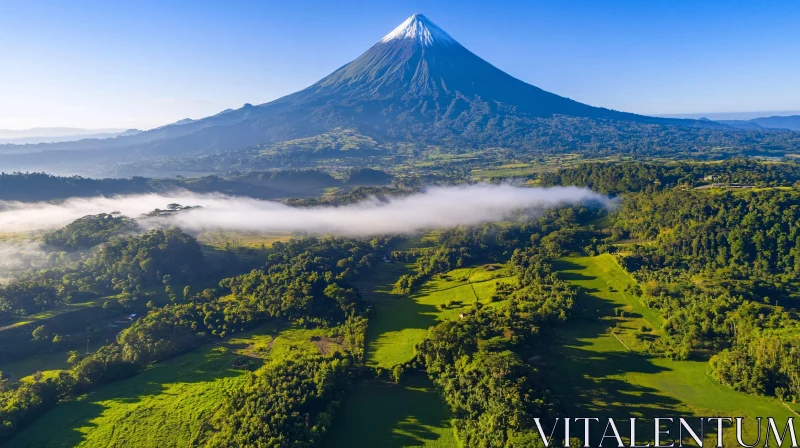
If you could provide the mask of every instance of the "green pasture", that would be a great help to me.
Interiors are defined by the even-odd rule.
[[[378,265],[366,279],[357,284],[364,299],[374,307],[367,333],[367,364],[375,367],[388,368],[410,361],[415,356],[415,346],[424,339],[429,328],[444,320],[458,318],[460,314],[470,310],[476,301],[488,305],[498,282],[513,281],[507,265],[490,265],[456,269],[442,275],[435,276],[409,295],[391,295],[392,286],[401,275],[412,272],[409,267],[399,263]],[[452,306],[441,306],[453,301]]]
[[[422,372],[406,376],[399,384],[376,381],[365,381],[358,383],[345,400],[323,444],[323,448],[399,448],[403,447],[456,448],[457,444],[446,407],[431,383]]]
[[[246,370],[234,367],[234,361],[247,357],[252,368],[266,362],[296,355],[300,352],[313,352],[339,350],[338,341],[329,337],[325,330],[311,330],[285,327],[277,324],[270,324],[222,343],[204,347],[158,364],[134,377],[104,386],[91,393],[58,405],[34,421],[8,443],[8,447],[46,448],[51,447],[140,447],[144,446],[175,447],[190,446],[203,424],[224,403],[225,391],[243,379]]]
[[[736,392],[717,384],[707,372],[707,363],[700,361],[673,361],[661,358],[650,358],[640,352],[632,331],[645,325],[653,329],[651,336],[657,339],[660,329],[661,317],[648,309],[634,296],[624,293],[623,288],[634,281],[616,262],[612,256],[606,254],[595,257],[572,257],[559,260],[555,267],[580,290],[578,305],[598,316],[596,320],[579,319],[568,323],[556,332],[556,337],[545,349],[539,367],[546,380],[561,400],[566,414],[570,416],[635,417],[679,417],[703,416],[746,417],[745,438],[748,443],[756,437],[756,417],[776,417],[783,424],[792,413],[775,399]],[[727,431],[728,440],[725,446],[735,446],[735,431]],[[614,315],[613,308],[626,308],[625,318]],[[609,330],[613,324],[617,328],[616,338]]]

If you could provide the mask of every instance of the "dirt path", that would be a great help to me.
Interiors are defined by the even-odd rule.
[[[615,333],[611,332],[612,335],[626,348],[629,352],[633,352],[633,350],[628,347]]]

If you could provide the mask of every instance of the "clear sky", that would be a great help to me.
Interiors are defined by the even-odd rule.
[[[599,0],[509,1],[364,1],[330,0],[262,1],[140,0],[132,1],[0,0],[0,128],[18,129],[39,126],[150,128],[188,117],[198,118],[247,103],[260,104],[305,87],[356,57],[413,13],[421,12],[469,49],[511,75],[537,86],[589,104],[645,114],[800,110],[800,1],[680,1]]]

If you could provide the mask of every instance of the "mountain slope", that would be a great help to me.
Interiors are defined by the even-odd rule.
[[[262,106],[271,107],[278,105],[328,105],[344,110],[370,104],[375,107],[364,109],[380,109],[383,116],[401,115],[405,117],[414,117],[424,122],[424,117],[434,121],[453,119],[476,103],[483,109],[483,119],[504,115],[526,115],[532,117],[549,117],[560,115],[613,119],[642,122],[679,124],[695,126],[708,126],[695,120],[678,120],[649,117],[594,107],[548,92],[517,79],[490,64],[468,50],[421,14],[415,14],[359,57],[305,90]]]
[[[543,90],[513,77],[478,57],[425,17],[418,14],[409,18],[359,57],[306,89],[262,105],[249,105],[199,120],[185,120],[135,135],[103,141],[94,140],[34,146],[25,152],[41,151],[41,158],[27,154],[14,159],[0,160],[10,166],[27,166],[32,163],[78,160],[87,163],[146,160],[151,158],[209,154],[256,145],[319,135],[338,128],[352,129],[364,135],[382,139],[412,141],[449,147],[473,147],[502,146],[510,148],[531,148],[534,143],[545,141],[549,129],[556,129],[559,140],[546,143],[551,147],[563,146],[565,132],[571,148],[578,142],[593,144],[597,137],[592,130],[613,128],[618,135],[628,134],[631,126],[637,127],[636,135],[668,135],[674,128],[739,132],[718,122],[650,117],[590,106]],[[742,141],[751,146],[762,134],[742,136]],[[642,126],[664,126],[663,130],[642,132]],[[668,145],[673,140],[666,136],[656,146]],[[576,118],[581,119],[580,128],[570,132]],[[645,148],[654,144],[649,138],[640,145]]]

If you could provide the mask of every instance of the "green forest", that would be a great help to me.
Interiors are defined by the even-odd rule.
[[[635,415],[735,413],[751,419],[754,408],[786,419],[800,410],[800,165],[743,158],[718,162],[584,161],[523,174],[515,179],[534,186],[584,186],[611,197],[609,204],[562,205],[494,222],[407,234],[356,237],[292,234],[210,238],[175,228],[153,228],[149,214],[128,217],[114,210],[82,217],[63,227],[35,235],[46,254],[47,266],[22,268],[0,287],[0,441],[9,446],[59,446],[58,437],[87,446],[128,446],[124,434],[93,429],[93,418],[123,423],[123,404],[155,418],[174,409],[192,416],[151,429],[153,440],[168,440],[173,431],[192,447],[310,447],[367,446],[369,440],[383,440],[386,446],[543,447],[535,422],[603,409],[621,415],[642,405]],[[411,177],[372,170],[349,173],[302,172],[262,176],[262,185],[297,177],[295,193],[283,193],[285,205],[298,209],[341,206],[367,200],[386,202],[413,195],[429,173]],[[28,183],[41,177],[61,191],[146,192],[157,183],[151,179],[111,182],[18,173],[1,177],[0,183]],[[198,364],[194,380],[169,377],[170,365]],[[438,177],[447,182],[478,182],[466,170]],[[58,196],[44,186],[29,199]],[[585,357],[594,367],[573,365]],[[38,438],[46,426],[51,442]],[[364,435],[351,434],[341,428],[358,428]],[[720,400],[741,403],[729,410]],[[168,210],[192,209],[170,203]],[[582,384],[573,392],[567,380]],[[160,386],[144,393],[145,384]]]

